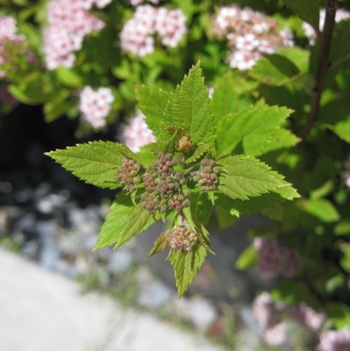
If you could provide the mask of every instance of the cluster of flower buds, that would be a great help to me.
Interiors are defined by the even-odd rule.
[[[133,191],[136,185],[140,183],[141,179],[140,173],[141,169],[141,165],[135,160],[133,159],[123,158],[122,165],[123,166],[118,167],[117,170],[117,179],[119,183],[123,185],[125,190],[129,193]]]
[[[230,67],[245,70],[252,68],[260,58],[267,54],[271,54],[275,52],[277,48],[285,46],[293,46],[292,33],[287,28],[279,32],[278,23],[274,19],[270,18],[259,12],[244,8],[244,10],[236,6],[222,7],[214,21],[214,32],[221,38],[225,38],[231,51],[228,60]]]
[[[189,206],[188,194],[187,192],[183,192],[182,187],[186,182],[185,176],[179,171],[175,171],[173,167],[177,164],[177,159],[173,158],[172,154],[168,153],[166,154],[160,153],[157,155],[157,159],[148,170],[144,173],[142,177],[145,188],[145,192],[141,196],[141,205],[147,209],[152,214],[157,212],[164,213],[170,208],[180,212],[185,207]]]
[[[182,225],[179,225],[167,231],[166,240],[171,249],[175,252],[181,252],[179,251],[189,252],[191,249],[193,245],[197,240],[197,237],[195,232],[186,226]]]
[[[213,159],[203,159],[200,163],[199,170],[191,172],[191,176],[194,181],[200,186],[202,192],[206,192],[215,190],[219,181],[218,176],[220,173],[220,168],[216,166],[216,161]]]
[[[275,239],[269,238],[263,238],[259,237],[254,239],[254,246],[258,254],[258,262],[256,267],[258,271],[262,278],[274,278],[280,275],[289,278],[293,276],[295,272],[301,268],[301,263],[299,254],[294,250],[286,248],[281,248]]]

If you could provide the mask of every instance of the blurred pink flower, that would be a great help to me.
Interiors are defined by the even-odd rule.
[[[48,25],[44,30],[44,51],[46,59],[46,66],[50,71],[61,65],[70,69],[74,64],[75,58],[74,51],[81,49],[84,37],[92,32],[101,30],[104,26],[103,22],[88,12],[94,4],[101,8],[108,4],[110,0],[53,0],[47,4],[47,11]]]
[[[335,331],[326,331],[321,334],[320,338],[320,342],[316,349],[316,351],[349,351],[350,349],[350,330],[348,329],[341,329],[343,330]]]
[[[15,50],[20,47],[21,43],[26,39],[23,35],[17,33],[17,26],[16,21],[13,17],[9,16],[0,16],[0,66],[11,63],[12,57],[15,53],[13,50]],[[0,77],[5,77],[8,73],[4,70],[0,70]]]
[[[309,24],[305,22],[304,22],[302,26],[304,30],[305,36],[308,38],[311,45],[314,45],[316,41],[316,33],[313,27]],[[338,9],[336,12],[335,18],[335,22],[338,23],[346,19],[350,18],[350,12],[346,10],[342,9]],[[324,26],[325,20],[325,16],[326,14],[324,9],[323,8],[320,12],[319,23],[319,31],[322,31]]]
[[[105,87],[101,87],[94,91],[90,86],[86,86],[80,93],[80,102],[79,107],[83,117],[91,126],[95,128],[99,128],[103,127],[106,123],[106,118],[110,112],[114,97],[110,89]]]
[[[227,7],[222,7],[218,13],[214,20],[214,31],[218,37],[227,40],[230,51],[228,58],[228,63],[231,68],[236,68],[240,70],[247,70],[253,67],[260,58],[267,54],[273,54],[277,49],[281,47],[294,45],[291,31],[286,28],[279,32],[278,23],[274,19],[270,18],[259,12],[246,8],[242,9],[235,5]]]
[[[274,278],[280,275],[290,278],[295,274],[295,272],[301,268],[301,263],[299,254],[294,250],[286,248],[281,248],[278,244],[276,240],[272,238],[264,238],[258,237],[254,239],[253,245],[258,254],[258,262],[256,268],[262,278]]]
[[[154,50],[155,35],[159,36],[161,42],[164,46],[173,47],[177,46],[183,35],[187,30],[185,26],[185,17],[181,10],[169,10],[164,7],[156,8],[150,5],[143,5],[137,7],[133,17],[125,24],[120,34],[121,46],[123,50],[132,52],[137,56],[142,57],[153,52]]]
[[[121,134],[120,138],[122,143],[129,147],[133,152],[138,152],[142,146],[152,143],[156,141],[156,139],[152,132],[149,128],[145,120],[145,116],[143,114],[139,114],[129,119],[128,123],[124,127]]]

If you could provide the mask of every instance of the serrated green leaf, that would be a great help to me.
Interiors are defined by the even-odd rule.
[[[208,144],[200,143],[199,143],[197,148],[194,151],[192,155],[185,160],[186,164],[189,164],[196,161],[204,154],[210,151],[210,147]]]
[[[244,78],[234,71],[230,71],[218,79],[215,85],[215,90],[211,102],[211,104],[216,123],[218,123],[222,117],[228,114],[233,113],[247,106],[251,101],[247,97],[250,92],[259,84],[254,81],[248,81]]]
[[[283,180],[283,176],[276,172],[271,170],[271,168],[264,163],[254,158],[242,155],[237,156],[229,156],[223,159],[217,161],[217,163],[222,169],[219,179],[219,183],[218,190],[229,197],[233,199],[247,200],[250,197],[254,197],[269,192],[278,192],[284,188],[288,188],[293,189],[289,183]],[[287,193],[288,198],[294,193],[294,197],[299,196],[295,190],[291,190],[291,194]]]
[[[117,189],[120,186],[117,181],[116,173],[117,167],[121,166],[123,158],[126,157],[137,159],[137,156],[130,151],[125,145],[114,142],[94,141],[84,144],[77,144],[76,146],[68,147],[65,149],[60,149],[46,153],[50,157],[60,164],[67,170],[72,172],[73,174],[87,183],[103,188]]]
[[[270,192],[261,195],[257,197],[250,197],[249,200],[235,200],[228,197],[224,195],[219,195],[216,201],[217,206],[221,213],[223,217],[225,212],[226,214],[228,225],[230,217],[233,224],[236,219],[238,213],[242,215],[260,213],[269,218],[273,220],[281,220],[283,215],[283,206],[286,201],[286,198],[284,198],[280,195],[274,192]],[[284,189],[288,189],[286,188],[281,188],[278,190]]]
[[[311,199],[305,201],[305,210],[310,214],[316,217],[325,222],[334,222],[339,220],[340,216],[338,212],[331,202],[325,199]]]
[[[268,85],[281,86],[289,83],[293,80],[300,76],[300,72],[297,66],[291,61],[285,57],[281,55],[277,54],[272,54],[274,55],[269,55],[259,60],[255,66],[249,72],[250,76],[258,81]]]
[[[112,205],[104,223],[103,224],[99,236],[98,241],[94,249],[95,250],[111,245],[115,245],[115,248],[130,240],[135,235],[139,234],[154,222],[147,210],[141,207],[140,205],[134,206],[129,196],[124,193],[120,193]]]
[[[293,12],[304,21],[308,22],[310,24],[315,28],[319,29],[319,19],[320,5],[318,0],[283,0],[283,1],[286,5],[290,7]]]
[[[147,124],[157,138],[164,141],[168,140],[169,136],[164,124],[165,112],[168,101],[170,97],[170,93],[160,89],[153,88],[143,85],[138,85],[135,90],[138,103],[139,107],[146,117]]]
[[[155,242],[153,247],[150,252],[148,256],[149,257],[153,256],[153,255],[162,251],[165,250],[168,245],[167,241],[166,240],[167,233],[165,232],[158,236],[158,237]]]
[[[207,251],[201,244],[197,244],[192,247],[191,251],[187,252],[182,251],[176,252],[171,253],[169,258],[171,263],[174,267],[176,283],[178,290],[178,296],[181,297],[185,293],[189,286],[197,275],[198,271],[204,263],[206,257]]]
[[[128,241],[134,236],[140,233],[154,222],[151,217],[150,213],[144,208],[137,204],[132,210],[129,215],[126,222],[124,227],[121,233],[119,234],[117,242],[114,248],[118,248],[123,244]]]
[[[286,119],[291,114],[292,110],[283,107],[263,105],[258,105],[252,107],[246,108],[234,114],[230,114],[222,118],[217,128],[217,147],[219,155],[230,155],[238,144],[242,143],[245,153],[254,156],[259,155],[274,148],[273,141],[281,142],[272,136],[277,133],[280,126]]]
[[[167,126],[177,126],[188,131],[192,138],[194,145],[202,142],[210,145],[214,145],[215,131],[215,123],[210,106],[210,100],[205,86],[204,79],[202,75],[202,71],[198,64],[191,68],[187,76],[185,76],[181,84],[177,86],[175,93],[172,99],[170,99],[166,109],[165,120],[164,120]]]
[[[239,257],[236,262],[235,267],[240,270],[245,270],[254,267],[258,259],[258,256],[255,248],[251,245],[244,249],[243,251],[239,256]]]
[[[118,195],[116,199],[112,204],[101,228],[97,243],[93,250],[96,250],[108,246],[114,245],[118,240],[118,236],[123,230],[125,226],[127,220],[134,207],[130,197],[123,192]]]

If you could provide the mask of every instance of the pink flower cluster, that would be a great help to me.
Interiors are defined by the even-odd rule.
[[[297,323],[305,330],[314,336],[321,329],[325,322],[325,315],[322,313],[318,313],[305,304],[303,303],[293,306],[282,304],[277,305],[272,299],[271,294],[264,292],[255,298],[253,305],[253,312],[262,330],[262,337],[269,345],[281,345],[287,342],[289,332],[287,323],[284,317]],[[327,351],[322,349],[321,351]]]
[[[48,26],[44,31],[44,51],[46,59],[46,66],[50,71],[61,65],[65,67],[70,68],[74,65],[75,59],[74,51],[81,49],[84,37],[94,31],[99,31],[104,27],[104,23],[88,12],[94,4],[101,9],[108,4],[112,0],[52,0],[47,7],[47,12]]]
[[[145,1],[141,0],[129,0],[130,4],[133,6],[137,6],[141,4],[141,3]],[[149,0],[151,1],[147,1],[152,3],[154,4],[158,4],[159,2],[159,0]],[[145,2],[147,2],[146,0]]]
[[[185,24],[186,17],[180,9],[170,10],[163,7],[155,8],[149,5],[143,5],[137,7],[133,17],[125,24],[120,34],[121,46],[124,51],[129,51],[140,57],[146,56],[154,51],[154,36],[158,35],[162,44],[168,47],[176,47],[187,30]]]
[[[274,278],[280,275],[288,278],[293,276],[297,270],[301,269],[301,263],[299,255],[295,250],[291,250],[286,248],[281,248],[275,239],[269,238],[263,238],[259,237],[255,238],[253,244],[258,254],[258,262],[256,267],[261,277],[266,278]]]
[[[316,33],[313,27],[309,24],[305,22],[303,23],[303,27],[305,34],[305,36],[308,38],[311,45],[314,45],[317,37]],[[338,23],[346,19],[350,18],[350,12],[342,9],[338,9],[335,16],[335,22]],[[321,32],[323,29],[325,21],[325,18],[326,14],[324,9],[323,8],[320,12],[319,25],[319,31]]]
[[[101,87],[95,91],[89,86],[87,86],[80,92],[80,102],[79,107],[83,117],[91,126],[95,128],[99,128],[103,127],[106,123],[106,118],[110,112],[114,97],[110,89],[105,87]]]
[[[13,50],[17,48],[23,42],[25,38],[23,35],[17,34],[17,27],[16,22],[14,18],[10,16],[0,16],[0,66],[11,63],[11,56],[14,55]],[[6,71],[0,69],[0,77],[6,76]]]
[[[128,124],[124,127],[120,138],[122,143],[129,147],[133,152],[138,152],[142,146],[152,143],[156,141],[156,139],[152,132],[149,128],[145,120],[145,116],[143,114],[139,114],[129,119]]]
[[[335,331],[326,331],[321,334],[320,338],[320,342],[316,349],[316,351],[349,351],[350,349],[350,329],[341,329],[343,330]]]
[[[275,20],[266,16],[259,12],[246,8],[242,9],[236,6],[231,6],[221,8],[214,21],[214,31],[218,37],[227,39],[228,45],[231,51],[228,57],[228,62],[231,68],[236,68],[240,70],[247,70],[253,67],[259,59],[265,55],[274,53],[278,48],[286,46],[293,46],[293,41],[292,34],[288,28],[279,32],[278,24]]]

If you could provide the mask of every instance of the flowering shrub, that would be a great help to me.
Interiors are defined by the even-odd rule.
[[[47,153],[85,182],[104,188],[117,189],[117,196],[102,227],[96,249],[112,245],[118,247],[157,221],[165,221],[168,226],[155,243],[150,255],[169,249],[169,260],[173,267],[180,296],[184,293],[211,252],[209,229],[213,224],[225,229],[245,214],[259,213],[270,219],[270,225],[249,231],[253,240],[236,262],[239,269],[254,269],[263,278],[274,280],[265,304],[277,315],[263,318],[264,340],[281,345],[288,331],[284,318],[292,319],[306,328],[315,340],[315,347],[320,351],[347,348],[350,319],[349,279],[350,273],[349,169],[350,135],[349,5],[345,1],[329,0],[319,1],[313,0],[249,1],[250,8],[242,6],[243,0],[230,4],[207,1],[85,1],[51,0],[36,2],[3,0],[0,21],[0,63],[2,98],[15,106],[3,89],[20,103],[42,105],[48,123],[66,114],[86,125],[85,132],[103,128],[114,128],[116,119],[122,119],[122,129],[113,132],[122,143],[97,141]]]

